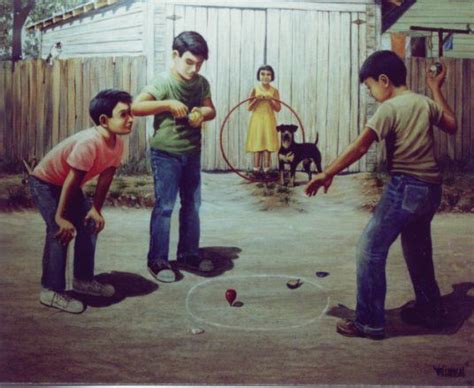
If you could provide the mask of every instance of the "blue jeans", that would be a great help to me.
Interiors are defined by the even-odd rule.
[[[44,288],[59,292],[64,291],[66,285],[65,276],[68,245],[63,245],[54,237],[59,228],[55,221],[55,216],[62,188],[58,186],[42,181],[31,175],[29,179],[32,198],[46,224],[46,234],[43,255],[42,270],[43,268],[41,283]],[[94,273],[95,252],[97,235],[93,233],[93,229],[90,224],[88,226],[84,225],[84,219],[91,206],[89,201],[80,189],[73,195],[72,201],[67,205],[65,216],[76,228],[76,235],[74,245],[74,278],[82,280],[92,280]]]
[[[159,261],[168,261],[171,218],[178,193],[180,194],[181,206],[179,214],[179,240],[177,250],[177,258],[198,254],[200,234],[200,226],[199,211],[201,203],[201,167],[200,154],[184,155],[172,154],[152,148],[150,152],[154,182],[155,204],[152,212],[150,224],[150,243],[148,255],[148,264]]]
[[[440,292],[436,282],[432,256],[431,221],[441,201],[441,184],[428,184],[408,175],[394,175],[387,185],[371,219],[362,234],[357,247],[357,291],[356,324],[360,330],[370,334],[384,334],[384,308],[386,292],[386,280],[385,267],[389,248],[400,234],[403,253],[415,292],[416,305],[428,314],[436,312],[440,308],[441,302]]]

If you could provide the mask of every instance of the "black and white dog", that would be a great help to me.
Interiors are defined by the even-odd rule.
[[[317,146],[318,138],[318,134],[314,143],[296,143],[294,140],[294,134],[299,127],[295,125],[287,125],[283,124],[277,126],[277,131],[280,132],[281,144],[278,154],[280,179],[281,186],[285,184],[284,173],[286,163],[290,168],[289,186],[294,186],[295,173],[298,165],[302,162],[304,169],[308,175],[308,179],[311,180],[312,175],[311,170],[311,163],[314,162],[318,172],[322,172],[321,163],[321,154]]]

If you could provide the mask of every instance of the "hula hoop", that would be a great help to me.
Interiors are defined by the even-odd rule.
[[[224,151],[223,144],[223,132],[224,128],[232,113],[239,107],[243,104],[251,100],[255,99],[255,97],[250,97],[240,102],[231,109],[226,116],[223,121],[220,128],[220,149],[224,160],[232,171],[241,177],[249,181],[254,182],[271,182],[275,181],[279,178],[277,177],[273,179],[263,180],[255,179],[244,175],[233,166],[228,159]],[[304,127],[300,118],[296,112],[286,103],[278,99],[269,96],[269,99],[276,101],[288,108],[296,118],[298,122],[302,132],[303,143],[305,140],[305,134]]]

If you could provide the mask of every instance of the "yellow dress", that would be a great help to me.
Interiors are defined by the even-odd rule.
[[[279,141],[276,129],[276,116],[274,111],[271,106],[270,100],[266,100],[258,102],[251,115],[248,128],[246,147],[246,152],[254,152],[265,151],[276,152],[279,148]],[[275,97],[277,90],[272,86],[267,90],[263,88],[259,83],[255,87],[255,96],[262,96]]]

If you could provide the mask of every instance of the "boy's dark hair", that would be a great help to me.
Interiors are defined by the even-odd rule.
[[[261,80],[259,78],[260,73],[262,70],[266,70],[271,72],[271,80],[272,82],[275,78],[275,73],[273,67],[269,65],[263,65],[259,67],[257,71],[257,80]]]
[[[359,72],[359,80],[361,84],[370,77],[377,81],[381,74],[385,74],[396,87],[406,85],[407,68],[401,58],[397,54],[392,51],[386,50],[380,50],[382,51],[377,51],[370,55],[364,62]]]
[[[208,58],[208,54],[209,52],[207,43],[205,39],[198,33],[194,31],[184,31],[174,38],[172,49],[178,51],[180,57],[187,51],[191,52],[193,55],[197,55],[202,56],[206,61]]]
[[[128,92],[116,89],[106,89],[101,91],[90,101],[89,108],[89,112],[90,116],[96,125],[100,124],[99,118],[103,113],[108,117],[112,117],[112,113],[117,104],[117,103],[121,102],[130,105],[132,102],[132,96]]]

